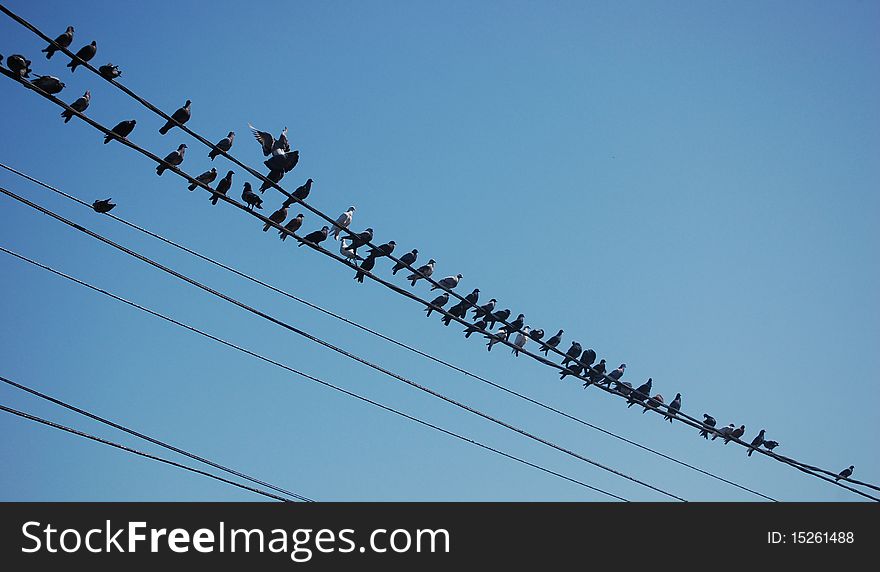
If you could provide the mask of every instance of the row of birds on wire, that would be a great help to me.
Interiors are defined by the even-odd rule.
[[[529,327],[523,313],[507,324],[512,312],[508,309],[495,311],[497,300],[493,298],[483,305],[478,305],[480,290],[476,288],[462,300],[447,309],[451,291],[459,285],[463,274],[455,274],[437,281],[430,290],[444,289],[442,293],[428,303],[426,310],[427,317],[437,311],[446,327],[456,318],[466,320],[468,311],[472,311],[473,323],[464,330],[465,338],[484,330],[488,350],[501,341],[508,342],[515,333],[512,352],[516,357],[531,339],[545,356],[560,345],[564,333],[562,329],[544,341],[545,330]],[[635,389],[630,382],[621,380],[627,367],[624,362],[608,373],[605,358],[596,362],[597,354],[593,349],[584,349],[574,340],[562,359],[560,380],[570,376],[580,379],[585,389],[594,384],[603,385],[627,400],[628,407],[638,404],[643,407],[643,413],[653,409],[671,423],[682,407],[679,392],[663,411],[664,397],[658,393],[651,395],[653,383],[652,377]],[[369,246],[367,257],[360,256],[357,251],[373,241],[373,228],[357,233],[348,233],[356,208],[352,205],[336,219],[334,224],[295,238],[302,245],[317,247],[330,237],[340,242],[339,253],[357,269],[355,279],[362,284],[367,272],[372,272],[378,259],[390,256],[397,246],[393,240],[376,247]],[[248,124],[266,159],[263,164],[270,170],[259,189],[261,194],[294,169],[299,162],[299,150],[291,150],[286,126],[277,138]],[[282,241],[300,230],[305,220],[302,212],[288,220],[289,208],[295,202],[305,201],[311,191],[314,180],[310,178],[298,188],[267,219],[285,229],[279,232]],[[744,436],[746,428],[732,423],[719,429],[713,416],[704,413],[700,435],[706,439],[722,439],[724,444]],[[186,124],[191,118],[191,101],[187,100],[158,131],[163,136],[176,126]],[[51,95],[59,93],[66,85],[56,76],[40,75],[31,81],[32,85]],[[7,69],[22,79],[29,79],[31,61],[18,54],[7,57]],[[136,119],[119,121],[104,138],[104,143],[129,137],[136,125]],[[155,170],[160,177],[169,165],[177,167],[183,163],[187,148],[185,143],[164,157]],[[73,40],[74,26],[70,27],[43,50],[49,60],[58,50],[57,45],[68,49]],[[433,276],[436,261],[431,259],[406,277],[412,286]],[[94,41],[80,49],[67,65],[74,72],[82,60],[88,62],[96,55],[97,45]],[[248,182],[244,182],[241,197],[248,209],[262,209],[263,201]],[[213,205],[231,189],[234,171],[230,170],[218,181],[210,200]],[[780,443],[767,438],[762,428],[749,444],[748,457],[761,446],[772,452]],[[231,131],[207,154],[211,160],[232,148],[236,132]],[[392,268],[392,276],[416,263],[419,253],[416,248],[401,257]],[[99,74],[108,79],[114,79],[122,75],[117,65],[109,63],[98,68]],[[87,91],[69,106],[81,114],[89,107],[91,94]],[[218,171],[213,167],[194,178],[208,186],[217,179]],[[110,198],[93,202],[94,211],[106,213],[116,206]],[[839,472],[837,479],[851,477],[854,465]],[[62,114],[65,124],[75,115],[66,109]],[[499,322],[504,324],[495,333],[491,332]],[[262,230],[267,232],[272,225],[266,222]],[[193,182],[187,188],[193,192],[197,186]]]

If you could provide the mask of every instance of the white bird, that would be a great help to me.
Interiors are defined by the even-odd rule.
[[[350,261],[353,259],[356,260],[362,260],[362,258],[353,251],[350,247],[351,241],[347,239],[343,238],[340,242],[340,254]]]
[[[354,206],[351,206],[343,213],[338,217],[335,223],[335,227],[333,232],[333,236],[334,240],[337,240],[342,230],[348,228],[352,221],[354,212],[356,210]]]
[[[452,289],[456,287],[462,278],[462,274],[456,274],[458,275],[446,277],[439,281],[439,286],[437,285],[432,286],[431,290],[435,290],[439,287],[442,287],[446,289]]]
[[[528,339],[528,335],[530,330],[529,326],[524,326],[515,339],[514,344],[516,346],[512,351],[516,357],[519,355],[519,350],[523,348],[526,343]]]

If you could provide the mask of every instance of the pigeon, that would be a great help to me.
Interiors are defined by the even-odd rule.
[[[512,322],[508,325],[502,326],[498,331],[498,335],[503,336],[505,340],[509,340],[510,335],[515,332],[516,332],[522,328],[524,323],[524,314],[519,314],[517,318]]]
[[[500,342],[502,338],[496,334],[489,334],[484,337],[489,340],[487,344],[487,351],[491,351],[493,345]]]
[[[292,171],[298,163],[299,159],[299,151],[297,150],[291,152],[282,152],[278,151],[273,153],[272,157],[264,162],[265,166],[270,169],[270,173],[276,171],[282,171],[285,173]]]
[[[486,318],[489,325],[489,329],[493,329],[497,322],[505,322],[509,317],[511,313],[510,309],[505,309],[498,312],[491,313],[487,314]]]
[[[580,376],[583,370],[583,366],[577,362],[573,362],[567,366],[563,368],[560,376],[560,380],[564,379],[566,376],[571,375],[578,377]]]
[[[617,382],[615,388],[623,397],[629,397],[633,390],[631,382]],[[585,388],[589,386],[590,382],[586,382],[584,385]]]
[[[287,217],[289,204],[286,202],[279,209],[274,212],[269,216],[269,220],[279,225],[285,221]],[[265,232],[272,226],[267,222],[262,230]]]
[[[59,48],[55,44],[66,49],[71,45],[74,34],[74,26],[68,26],[66,32],[60,35],[54,40],[54,44],[50,44],[41,51],[46,53],[46,59],[50,59]]]
[[[442,318],[442,322],[443,322],[445,326],[449,326],[453,318],[458,318],[463,319],[466,315],[468,309],[468,305],[462,302],[460,302],[454,306],[447,312],[446,312]]]
[[[127,120],[119,123],[111,129],[111,133],[106,135],[104,140],[104,144],[108,143],[113,139],[125,139],[133,130],[136,124],[136,120]]]
[[[290,233],[295,233],[302,226],[304,215],[301,213],[295,217],[291,218],[284,227],[285,230]],[[288,234],[284,232],[279,231],[280,238],[282,241],[286,240]]]
[[[408,253],[404,254],[395,265],[392,270],[392,275],[396,275],[396,273],[402,269],[413,265],[417,259],[418,255],[418,249],[414,249]]]
[[[727,439],[730,434],[735,430],[735,426],[732,422],[731,424],[718,430],[713,436],[712,441],[719,437]]]
[[[362,262],[355,276],[355,278],[359,283],[363,283],[366,275],[365,272],[370,271],[374,268],[376,257],[368,255],[366,259]]]
[[[620,380],[626,369],[626,364],[621,364],[618,368],[609,373],[607,377],[600,378],[600,383],[604,383],[610,386],[611,382],[615,382]]]
[[[325,226],[320,230],[311,232],[307,235],[301,239],[299,239],[299,246],[301,247],[303,244],[308,243],[312,246],[317,246],[318,244],[326,239],[329,233],[329,227]]]
[[[464,331],[466,339],[468,338],[475,332],[482,330],[486,330],[486,323],[485,319],[481,319],[472,325],[468,326]]]
[[[45,75],[44,76],[40,76],[31,81],[31,84],[50,95],[55,95],[64,89],[65,84],[56,77]]]
[[[118,66],[111,63],[103,65],[98,68],[99,74],[106,79],[111,80],[121,76],[122,73]]]
[[[677,415],[680,410],[681,406],[681,394],[677,393],[674,399],[669,405],[666,413],[663,417],[671,423],[672,423],[672,418]]]
[[[480,291],[479,289],[475,289],[465,297],[463,302],[470,306],[474,306],[478,300]]]
[[[92,205],[92,207],[96,212],[101,213],[106,213],[113,209],[117,205],[111,202],[111,198],[101,200],[95,200]]]
[[[370,250],[369,255],[378,258],[389,256],[394,250],[396,246],[396,242],[392,240],[388,242],[377,247],[371,247]]]
[[[411,285],[414,286],[419,279],[426,279],[430,277],[434,270],[435,260],[431,258],[428,263],[422,266],[416,270],[416,272],[407,276],[407,280],[411,280]]]
[[[658,394],[648,399],[644,409],[643,414],[649,409],[656,409],[665,402],[662,395]]]
[[[184,106],[178,109],[172,114],[170,119],[159,129],[159,133],[163,135],[167,134],[171,129],[179,124],[182,125],[189,121],[191,114],[191,101],[186,99]]]
[[[304,201],[308,196],[310,192],[313,182],[313,181],[310,177],[304,184],[299,187],[292,193],[291,197],[296,200],[300,201]]]
[[[28,78],[32,70],[30,67],[31,61],[27,59],[23,56],[18,54],[14,54],[7,57],[7,67],[17,76],[21,78]]]
[[[538,342],[543,338],[544,334],[545,333],[543,329],[534,329],[529,331],[529,336],[534,341]]]
[[[540,350],[546,356],[551,348],[556,348],[561,341],[563,333],[563,330],[559,330],[555,335],[545,342],[544,341]]]
[[[441,295],[432,300],[429,304],[427,308],[427,316],[430,316],[433,310],[438,310],[448,303],[449,299],[449,293],[445,292]]]
[[[372,240],[373,236],[373,228],[367,228],[366,230],[360,233],[356,234],[351,237],[351,242],[350,246],[351,250],[355,251],[362,246],[366,245]]]
[[[231,187],[232,183],[232,178],[234,173],[231,169],[218,183],[215,190],[217,194],[212,194],[211,201],[212,205],[216,205],[219,200],[219,195],[223,195],[225,196]]]
[[[216,168],[211,168],[210,170],[203,173],[194,178],[198,181],[207,185],[211,183],[215,180],[217,176],[217,172]],[[198,185],[192,182],[188,187],[188,191],[194,191]]]
[[[776,447],[780,446],[778,442],[772,440],[768,440],[763,442],[763,446],[770,451],[773,451]]]
[[[333,236],[334,240],[338,240],[340,232],[351,224],[355,210],[355,206],[351,206],[337,218],[333,232]]]
[[[440,280],[438,284],[432,285],[431,290],[435,290],[441,287],[448,290],[453,289],[457,286],[460,281],[462,277],[462,274],[457,274],[457,275],[444,278]]]
[[[709,429],[714,428],[716,424],[715,418],[708,414],[703,414],[704,418],[703,423],[704,428],[700,430],[700,435],[706,439],[708,439],[708,433]]]
[[[852,465],[847,468],[843,470],[839,473],[835,479],[835,482],[839,481],[842,477],[844,479],[848,479],[853,473],[854,469],[854,465]]]
[[[208,157],[213,161],[221,152],[228,152],[231,148],[233,144],[235,136],[234,131],[230,131],[227,136],[219,141],[215,144],[215,148],[210,151]]]
[[[496,299],[492,298],[489,302],[481,306],[474,308],[474,312],[473,315],[475,319],[483,318],[486,317],[493,311],[497,301]]]
[[[581,353],[582,349],[581,345],[576,341],[571,344],[570,349],[568,349],[562,362],[563,367],[573,360],[577,360]]]
[[[363,260],[363,258],[361,257],[349,247],[350,241],[344,238],[340,241],[340,246],[339,253],[349,261],[354,260]]]
[[[604,377],[606,370],[606,363],[605,359],[601,359],[599,363],[589,369],[588,374],[588,381],[585,385],[586,388],[591,384],[596,384],[600,382]]]
[[[263,181],[259,189],[261,193],[273,186],[273,183],[278,184],[283,178],[286,173],[282,170],[272,170],[265,178],[268,179]]]
[[[595,351],[592,349],[584,350],[579,360],[584,366],[584,367],[589,368],[594,363],[597,356]]]
[[[262,200],[257,194],[253,192],[251,184],[245,181],[241,198],[248,206],[248,210],[252,210],[255,208],[262,209]]]
[[[628,398],[628,407],[630,407],[637,402],[643,404],[650,394],[652,386],[652,378],[649,378],[644,384],[632,391]]]
[[[71,70],[72,73],[81,64],[80,59],[83,62],[88,62],[93,58],[97,50],[97,46],[95,41],[90,42],[92,43],[83,47],[76,53],[76,57],[72,58],[70,63],[66,64]]]
[[[184,161],[185,153],[187,147],[186,144],[181,144],[176,151],[173,151],[164,158],[164,163],[160,163],[156,168],[157,175],[161,176],[168,167],[166,164],[177,167]]]
[[[735,429],[728,434],[725,438],[724,444],[728,443],[733,439],[740,439],[745,432],[745,426],[741,425],[740,427]]]
[[[749,450],[747,456],[751,456],[755,449],[759,448],[764,442],[765,432],[763,428],[755,438],[754,438],[750,444]]]
[[[253,133],[255,138],[261,145],[264,156],[269,156],[274,151],[279,150],[283,153],[287,153],[290,149],[287,137],[287,127],[285,127],[277,140],[274,139],[270,133],[258,130],[249,123],[248,125]]]
[[[64,119],[64,123],[68,123],[74,115],[73,110],[80,113],[84,112],[88,108],[90,101],[90,91],[86,90],[82,96],[72,103],[70,105],[72,111],[67,109],[64,110],[61,115]]]
[[[517,358],[519,354],[519,350],[524,347],[528,339],[528,335],[530,330],[529,326],[524,326],[520,332],[518,332],[516,337],[514,341],[514,347],[511,351]]]

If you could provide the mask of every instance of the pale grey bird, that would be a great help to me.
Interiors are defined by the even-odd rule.
[[[203,173],[194,178],[198,181],[207,185],[211,183],[215,180],[217,176],[217,172],[216,168],[211,168],[210,170]],[[192,182],[188,187],[188,191],[194,191],[198,185]]]
[[[164,159],[164,163],[160,163],[156,168],[157,175],[161,176],[168,167],[167,167],[166,163],[176,167],[183,163],[187,146],[185,144],[180,144],[178,149],[168,154]]]
[[[213,161],[220,153],[220,151],[227,152],[231,149],[234,141],[235,135],[234,131],[230,131],[227,136],[216,143],[215,146],[217,148],[212,149],[209,153],[209,158]]]
[[[262,209],[262,200],[260,196],[253,192],[250,182],[246,182],[245,181],[241,198],[248,205],[248,209],[252,210],[255,208]]]
[[[269,220],[279,225],[284,222],[287,217],[289,204],[285,202],[282,207],[274,212],[269,216]],[[265,233],[272,226],[268,223],[265,223],[263,230]]]
[[[82,113],[87,109],[90,103],[90,91],[86,90],[82,96],[69,105],[73,110]],[[60,114],[64,119],[64,123],[68,123],[74,115],[73,111],[66,109]]]
[[[514,343],[515,348],[511,349],[513,354],[518,357],[519,353],[519,350],[523,348],[529,338],[528,335],[530,330],[529,326],[524,326],[521,331],[517,333]]]
[[[91,44],[84,46],[76,53],[76,57],[72,58],[70,63],[66,64],[71,70],[72,73],[81,64],[79,60],[86,62],[90,61],[95,56],[97,48],[96,42],[94,40]]]
[[[333,234],[334,240],[338,240],[340,234],[343,230],[348,228],[353,219],[353,215],[356,209],[354,206],[351,206],[335,220]]]
[[[303,224],[304,216],[301,212],[295,217],[291,218],[283,228],[290,233],[296,233]],[[286,240],[288,234],[284,232],[279,231],[280,238],[282,241]]]
[[[363,258],[350,248],[351,240],[344,238],[338,242],[340,242],[340,254],[344,257],[350,261],[353,260],[363,260]]]
[[[462,274],[457,274],[457,275],[444,278],[440,280],[438,284],[432,285],[431,290],[435,290],[441,287],[447,289],[454,289],[458,284],[462,278]]]
[[[74,35],[74,26],[68,26],[66,32],[60,35],[54,40],[54,44],[50,44],[41,51],[46,53],[46,58],[50,59],[59,48],[55,44],[66,49],[71,45]]]
[[[232,184],[232,178],[234,173],[231,169],[218,183],[215,190],[217,194],[212,194],[211,201],[212,205],[216,205],[219,200],[219,195],[226,195],[230,189]]]
[[[423,279],[427,278],[431,276],[434,270],[435,260],[431,258],[428,263],[418,268],[416,272],[411,274],[406,279],[411,281],[411,285],[414,286],[419,279]]]
[[[163,135],[168,133],[171,129],[179,124],[182,125],[189,121],[191,117],[191,101],[186,99],[184,106],[178,109],[172,114],[170,119],[159,129],[159,133]]]

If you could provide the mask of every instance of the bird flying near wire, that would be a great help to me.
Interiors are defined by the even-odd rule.
[[[68,26],[65,32],[54,39],[54,44],[50,44],[41,51],[46,53],[46,59],[51,59],[51,58],[59,48],[55,44],[65,49],[69,48],[72,43],[74,36],[74,26]]]
[[[182,125],[189,121],[191,117],[191,100],[186,100],[185,104],[174,112],[169,120],[159,129],[159,133],[163,135],[167,134],[171,129],[179,124]]]
[[[268,132],[258,130],[248,122],[248,125],[258,143],[260,143],[264,156],[269,156],[275,151],[279,151],[286,153],[290,151],[290,146],[287,137],[288,130],[286,126],[282,131],[277,140]]]

